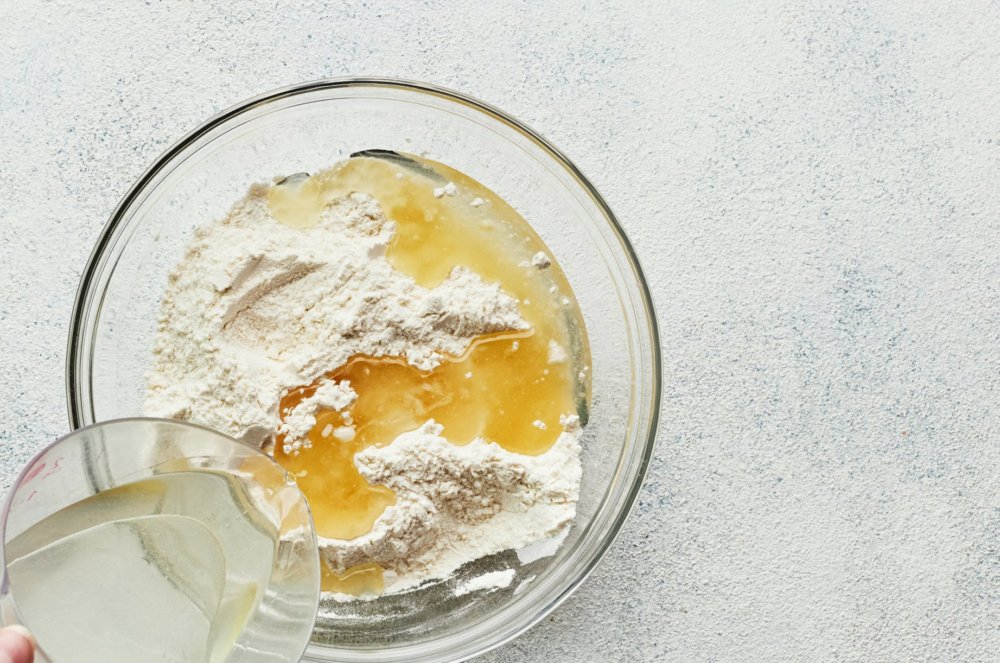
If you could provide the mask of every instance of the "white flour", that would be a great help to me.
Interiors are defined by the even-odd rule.
[[[455,590],[455,594],[459,596],[476,591],[497,589],[509,586],[516,573],[512,568],[506,570],[487,573],[472,579],[462,584]]]
[[[277,431],[286,436],[284,444],[284,453],[292,453],[302,448],[311,448],[311,442],[306,436],[316,424],[316,414],[321,410],[331,410],[340,411],[350,406],[356,400],[357,395],[348,383],[324,380],[312,395],[302,400],[285,418],[284,422],[278,426]],[[327,438],[333,436],[340,441],[349,441],[355,438],[354,427],[348,425],[335,428],[330,423],[322,432],[322,437]]]
[[[419,430],[400,435],[393,443],[384,447],[370,447],[356,456],[356,464],[369,483],[386,485],[397,493],[397,503],[387,509],[369,534],[325,547],[321,554],[334,565],[348,567],[371,559],[385,566],[388,591],[405,589],[426,579],[445,577],[466,562],[505,549],[516,549],[559,534],[574,518],[581,476],[577,437],[563,432],[549,451],[539,456],[524,456],[505,451],[497,445],[478,440],[463,446],[453,445],[441,436],[441,427],[430,421]]]
[[[328,206],[316,228],[290,229],[272,219],[266,202],[267,186],[255,186],[224,220],[201,229],[171,277],[164,298],[144,409],[148,415],[195,421],[267,448],[280,424],[277,408],[280,397],[294,387],[308,385],[355,354],[403,356],[421,370],[435,367],[443,354],[460,355],[479,334],[527,328],[514,299],[468,270],[456,268],[441,286],[427,290],[391,267],[383,255],[394,229],[371,198],[358,193]],[[396,492],[397,502],[383,513],[369,533],[352,540],[321,539],[321,555],[337,569],[372,560],[385,568],[386,591],[398,591],[430,579],[445,577],[468,560],[558,535],[573,520],[581,473],[575,421],[570,413],[566,428],[550,451],[540,456],[521,456],[480,440],[461,447],[450,444],[434,422],[398,437],[392,444],[358,453],[355,463],[370,483],[387,485]],[[282,427],[290,453],[310,447],[305,434],[314,425],[317,409],[344,409],[357,397],[348,386],[328,382],[293,410]],[[333,444],[353,439],[354,429],[348,424],[322,433]]]

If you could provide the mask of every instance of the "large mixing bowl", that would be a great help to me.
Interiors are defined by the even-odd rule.
[[[440,88],[394,80],[354,79],[305,83],[258,97],[218,114],[178,142],[154,163],[125,196],[103,231],[83,275],[72,320],[68,352],[67,385],[70,422],[74,428],[102,420],[140,415],[161,298],[169,271],[183,253],[196,227],[221,217],[252,183],[302,171],[317,172],[359,150],[382,149],[421,154],[464,172],[499,194],[529,221],[562,266],[577,297],[589,336],[592,354],[592,407],[582,440],[583,481],[577,519],[556,554],[524,563],[511,551],[463,567],[456,578],[405,594],[343,604],[323,603],[305,659],[312,661],[430,661],[466,659],[503,643],[535,624],[564,600],[592,570],[621,527],[638,490],[653,447],[660,393],[658,339],[649,293],[633,250],[606,203],[571,162],[542,138],[506,114],[473,99]],[[460,594],[454,587],[474,576],[505,568],[517,569],[510,587]]]

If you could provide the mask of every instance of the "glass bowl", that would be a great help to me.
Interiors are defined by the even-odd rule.
[[[83,274],[73,314],[68,348],[67,389],[70,424],[77,427],[108,419],[140,415],[160,304],[168,273],[181,256],[196,227],[221,217],[252,183],[294,173],[318,171],[359,150],[382,149],[419,154],[458,169],[496,192],[527,219],[560,263],[576,295],[588,331],[592,355],[592,403],[582,440],[583,481],[577,516],[571,531],[554,554],[533,560],[510,551],[464,566],[455,578],[410,593],[338,605],[322,604],[304,661],[431,661],[467,659],[513,638],[546,616],[586,578],[620,529],[639,488],[653,448],[660,393],[660,358],[655,318],[648,290],[633,250],[605,201],[570,161],[538,135],[503,112],[463,95],[427,85],[387,79],[322,80],[278,90],[223,111],[180,140],[154,163],[124,197],[104,229]],[[514,581],[507,587],[458,595],[453,588],[480,574],[515,568]]]

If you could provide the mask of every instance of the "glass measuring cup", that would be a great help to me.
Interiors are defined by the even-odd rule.
[[[23,624],[32,631],[40,648],[35,659],[44,663],[112,663],[143,660],[216,663],[298,661],[308,643],[319,601],[319,560],[310,511],[304,497],[283,469],[263,452],[206,428],[181,422],[152,419],[127,419],[104,422],[76,431],[50,445],[30,461],[10,491],[0,519],[4,574],[0,592],[0,622]]]

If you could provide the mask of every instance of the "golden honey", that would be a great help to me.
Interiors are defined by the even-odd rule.
[[[336,592],[358,596],[369,594],[379,595],[384,589],[383,570],[377,563],[368,563],[351,567],[341,573],[333,572],[324,561],[321,565],[322,569],[321,580],[321,590],[325,592]]]

